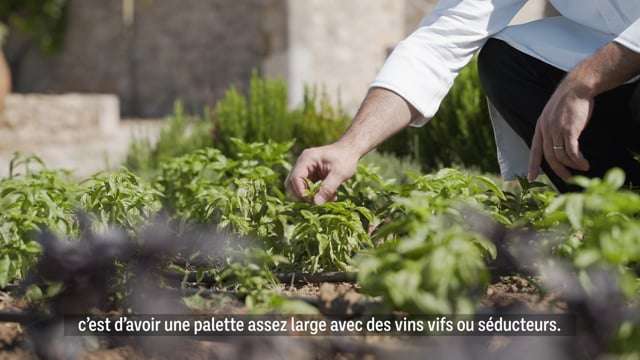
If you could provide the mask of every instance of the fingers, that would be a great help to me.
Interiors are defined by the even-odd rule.
[[[346,156],[341,152],[338,153],[333,149],[326,147],[304,150],[292,170],[285,181],[287,192],[299,200],[307,200],[319,205],[335,200],[338,187],[347,179],[353,175],[357,164],[357,160]],[[308,179],[313,181],[322,180],[322,183],[313,199],[309,199],[307,194],[308,186]]]
[[[579,142],[577,136],[567,136],[564,142],[565,150],[567,154],[572,160],[575,165],[575,169],[583,171],[589,171],[589,163],[579,150]]]
[[[538,177],[543,158],[542,141],[542,137],[541,137],[539,128],[537,125],[535,132],[532,143],[530,154],[529,166],[528,173],[528,181],[534,181]]]
[[[285,180],[285,184],[287,191],[293,194],[294,197],[300,200],[304,198],[304,194],[307,189],[307,184],[304,180],[309,177],[309,168],[312,164],[311,160],[303,154],[298,159],[294,167]]]
[[[315,196],[313,200],[316,205],[321,205],[327,202],[332,201],[336,198],[337,190],[344,180],[344,178],[340,176],[334,171],[329,173],[327,177],[322,181],[322,184],[318,192]]]
[[[307,176],[300,173],[291,172],[285,180],[285,184],[287,192],[293,195],[297,199],[303,199],[305,190],[307,189],[307,185],[304,180]]]
[[[557,160],[560,164],[577,170],[586,171],[589,169],[589,162],[584,158],[579,149],[579,144],[578,137],[567,133],[564,135],[554,133],[553,138],[552,147]]]
[[[528,173],[528,180],[533,181],[538,177],[543,159],[545,159],[555,174],[557,175],[565,181],[568,181],[572,175],[566,167],[561,163],[555,153],[559,150],[564,154],[564,150],[560,149],[554,149],[554,144],[551,139],[551,135],[547,132],[543,130],[544,124],[539,120],[532,142]],[[566,153],[565,156],[568,160]]]
[[[574,168],[577,166],[573,161],[568,155],[566,149],[565,151],[566,145],[564,138],[561,134],[557,134],[556,132],[552,132],[552,138],[551,147],[554,155],[557,161],[560,165],[569,167]]]
[[[569,171],[565,166],[561,164],[556,156],[555,151],[553,147],[552,137],[549,133],[543,130],[542,135],[542,141],[544,157],[547,163],[551,168],[553,172],[565,181],[568,181],[572,175]]]

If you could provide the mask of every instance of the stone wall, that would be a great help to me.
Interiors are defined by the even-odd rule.
[[[216,102],[230,85],[246,88],[252,69],[261,69],[265,75],[284,78],[289,84],[291,105],[301,101],[305,84],[319,84],[335,99],[339,97],[347,111],[354,113],[390,50],[403,38],[415,29],[422,18],[436,4],[435,0],[72,0],[69,28],[64,48],[59,55],[45,56],[14,32],[5,48],[13,70],[16,91],[31,93],[110,93],[118,96],[88,95],[12,95],[7,99],[5,112],[0,111],[0,166],[0,176],[6,173],[7,164],[14,151],[38,154],[51,166],[73,169],[80,175],[86,175],[104,168],[118,166],[124,157],[132,137],[156,138],[161,121],[119,121],[119,109],[125,116],[144,117],[159,117],[171,112],[175,99],[182,99],[191,111]],[[544,0],[529,2],[515,22],[527,21],[549,13]],[[0,58],[0,97],[5,79]]]
[[[265,17],[266,11],[278,6],[279,1],[251,0],[234,1],[224,0],[156,0],[145,6],[140,6],[136,16],[132,71],[135,75],[133,81],[136,97],[133,112],[142,116],[155,116],[165,114],[175,99],[183,98],[188,106],[199,106],[203,104],[214,104],[230,85],[244,86],[253,69],[260,69],[263,61],[272,49]]]
[[[231,84],[245,89],[252,69],[260,69],[268,76],[285,78],[289,85],[291,105],[301,102],[305,84],[318,84],[335,98],[339,97],[348,112],[355,112],[370,83],[395,44],[417,27],[420,19],[434,7],[436,0],[109,0],[71,0],[67,37],[61,53],[53,56],[42,55],[39,50],[13,33],[5,47],[13,71],[15,91],[25,93],[56,93],[79,92],[116,94],[120,99],[123,116],[148,117],[163,116],[171,112],[175,99],[182,99],[189,110],[199,110],[206,105],[213,105]],[[522,21],[541,16],[545,9],[544,0],[536,0],[529,3],[518,19]],[[134,8],[125,8],[126,3],[134,4]]]
[[[68,30],[62,53],[52,56],[43,55],[35,47],[15,36],[10,37],[6,50],[14,72],[15,92],[61,93],[70,92],[111,93],[120,96],[123,115],[145,117],[161,116],[171,112],[175,99],[183,99],[188,107],[197,108],[215,102],[229,85],[244,87],[252,69],[259,68],[271,50],[270,34],[272,22],[262,21],[274,13],[282,14],[286,9],[282,0],[245,0],[239,1],[217,0],[136,0],[133,21],[129,24],[123,13],[123,0],[71,0]]]
[[[14,73],[15,90],[19,92],[55,93],[76,92],[113,93],[120,97],[123,116],[155,117],[164,115],[171,111],[174,100],[183,98],[188,108],[197,109],[204,105],[213,105],[230,85],[245,87],[252,69],[261,69],[267,76],[286,78],[290,86],[292,105],[302,100],[304,84],[320,84],[332,95],[340,94],[346,109],[354,111],[391,47],[404,36],[404,0],[247,0],[239,1],[217,0],[135,0],[135,10],[131,23],[123,13],[123,0],[71,0],[69,27],[64,47],[60,54],[51,57],[43,55],[36,48],[12,35],[7,50]]]
[[[289,0],[289,51],[285,75],[290,87],[290,103],[295,104],[302,100],[303,88],[305,84],[322,84],[329,94],[339,98],[347,111],[352,113],[356,111],[368,88],[388,54],[397,43],[417,28],[420,22],[437,4],[437,0]],[[530,0],[514,20],[514,24],[537,19],[549,14],[549,7],[546,0]]]
[[[127,111],[131,105],[131,83],[128,73],[128,64],[130,45],[130,38],[120,16],[122,10],[120,1],[93,1],[73,0],[70,9],[68,29],[63,48],[58,56],[43,55],[37,47],[21,38],[17,32],[11,32],[6,48],[6,53],[12,68],[14,79],[14,91],[33,93],[53,93],[80,92],[117,94],[122,100],[123,108]]]
[[[394,46],[404,35],[404,2],[395,0],[289,0],[288,22],[289,26],[289,64],[287,76],[290,87],[290,103],[295,104],[301,102],[304,84],[321,84],[329,94],[335,98],[339,97],[344,107],[351,112],[355,112],[366,92],[369,84],[373,79],[386,58],[388,49]]]

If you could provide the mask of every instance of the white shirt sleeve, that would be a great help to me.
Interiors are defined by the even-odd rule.
[[[616,38],[613,40],[616,42],[635,52],[640,53],[640,18],[633,23],[623,32]]]
[[[398,44],[386,62],[371,86],[385,88],[396,93],[412,105],[422,114],[423,118],[415,120],[411,126],[421,126],[434,116],[441,102],[451,87],[460,70],[466,65],[489,37],[505,28],[527,0],[441,0],[432,13],[423,20],[419,28],[407,38]]]

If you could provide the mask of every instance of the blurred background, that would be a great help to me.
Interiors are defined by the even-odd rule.
[[[125,164],[138,171],[151,171],[164,158],[212,144],[223,149],[233,136],[252,141],[296,141],[295,150],[332,141],[345,129],[381,65],[394,46],[417,27],[421,19],[435,6],[435,0],[4,0],[0,5],[0,139],[0,164],[8,164],[15,151],[38,154],[51,167],[66,167],[81,175]],[[485,171],[497,171],[491,128],[473,62],[461,75],[434,121],[421,129],[408,129],[383,145],[379,161],[389,162],[384,156],[400,157],[396,164],[428,169],[440,166],[458,165]],[[513,22],[523,22],[554,14],[552,8],[543,0],[530,1]],[[443,141],[447,143],[446,151],[439,150]],[[8,166],[2,165],[0,171],[5,174]]]

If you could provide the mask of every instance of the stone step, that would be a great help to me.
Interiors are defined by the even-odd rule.
[[[4,148],[18,144],[33,143],[44,143],[49,144],[75,142],[90,137],[108,136],[113,134],[118,130],[120,119],[119,99],[113,95],[74,94],[56,95],[26,94],[27,95],[11,94],[5,100],[4,109],[0,114],[0,144]]]
[[[102,170],[119,167],[124,160],[131,141],[137,138],[147,138],[154,142],[162,126],[163,120],[136,119],[121,121],[118,97],[111,95],[75,94],[53,95],[29,94],[25,95],[13,94],[6,98],[4,111],[0,111],[0,176],[6,176],[8,172],[8,165],[15,152],[38,155],[51,168],[64,168],[72,171],[80,178]]]
[[[119,168],[126,157],[129,146],[134,139],[147,138],[153,143],[157,138],[165,120],[136,119],[134,120],[123,120],[117,130],[108,136],[96,136],[88,137],[82,140],[68,143],[41,143],[21,145],[0,149],[0,176],[6,176],[8,172],[8,165],[15,151],[19,151],[25,154],[34,154],[41,158],[49,168],[55,169],[59,168],[71,170],[76,177],[83,178],[99,171]]]

